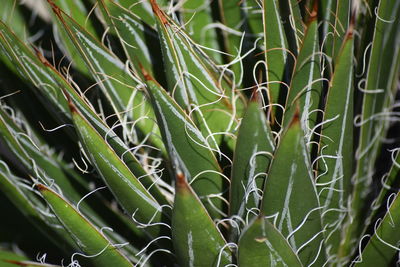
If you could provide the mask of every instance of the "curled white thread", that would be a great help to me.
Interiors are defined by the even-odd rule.
[[[79,207],[80,203],[92,194],[100,190],[107,188],[107,186],[102,186],[104,187],[100,187],[96,189],[95,189],[92,191],[88,193],[81,198],[76,205],[76,208],[79,212]]]

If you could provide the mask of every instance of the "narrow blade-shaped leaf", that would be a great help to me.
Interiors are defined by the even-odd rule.
[[[153,10],[155,14],[162,48],[169,89],[173,92],[173,97],[181,107],[193,113],[196,123],[203,133],[209,140],[213,147],[218,147],[223,137],[222,134],[214,135],[215,132],[219,133],[232,132],[236,124],[236,114],[240,112],[241,105],[240,98],[236,98],[232,89],[225,79],[224,75],[216,70],[212,63],[204,59],[198,47],[191,41],[189,36],[165,14],[159,8],[155,1],[152,1]],[[230,144],[232,148],[232,140]]]
[[[122,46],[123,46],[130,61],[133,65],[137,73],[140,74],[140,66],[146,69],[150,74],[154,75],[154,71],[162,71],[159,67],[163,64],[161,54],[161,49],[159,45],[158,35],[151,26],[142,21],[143,17],[133,14],[130,10],[126,9],[110,0],[98,0],[99,5],[103,13],[103,16],[113,28],[118,36]]]
[[[354,43],[352,32],[349,31],[345,42],[339,55],[333,76],[328,91],[323,121],[321,136],[319,156],[319,173],[317,181],[320,202],[323,207],[324,216],[322,221],[328,228],[325,234],[327,238],[327,242],[331,247],[332,251],[336,251],[340,241],[339,225],[343,224],[343,220],[346,215],[347,200],[350,194],[351,180],[353,172],[353,155],[352,151],[353,143],[353,102],[354,98],[353,75],[353,51]]]
[[[286,82],[283,76],[288,55],[288,47],[286,35],[280,14],[280,5],[278,0],[263,0],[263,15],[264,35],[265,57],[267,71],[266,71],[268,86],[269,103],[274,104],[278,103],[281,89],[287,90],[281,82]],[[271,109],[275,111],[277,109]],[[277,112],[273,112],[274,115]]]
[[[258,217],[245,229],[240,238],[238,246],[238,262],[239,266],[254,267],[261,266],[289,266],[298,267],[303,266],[295,252],[294,252],[285,238],[275,227],[275,226],[266,219],[262,217]]]
[[[117,3],[126,9],[128,9],[133,13],[140,17],[145,23],[151,26],[155,26],[155,21],[151,7],[149,1],[131,0],[116,0],[112,2]],[[165,3],[169,1],[166,0],[159,0],[161,1],[157,1],[159,5],[161,5],[165,6]],[[107,5],[111,5],[111,1],[106,1]]]
[[[311,140],[312,130],[316,124],[317,116],[317,110],[319,106],[321,96],[322,84],[320,69],[320,60],[318,34],[318,22],[316,16],[316,11],[314,10],[309,23],[296,64],[288,95],[286,102],[283,124],[284,128],[289,124],[293,115],[296,111],[297,104],[296,103],[298,99],[300,108],[301,124],[307,140]]]
[[[22,255],[13,252],[0,249],[0,262],[2,267],[16,267],[20,266],[29,267],[60,267],[59,265],[55,265],[36,262],[31,261],[26,257]]]
[[[242,59],[234,63],[231,62],[239,57],[244,52],[241,33],[240,31],[244,28],[244,22],[241,9],[244,1],[235,0],[229,1],[218,0],[220,15],[222,23],[230,30],[222,30],[224,50],[230,55],[226,63],[231,64],[230,67],[234,76],[234,83],[238,85],[242,82],[242,76],[244,71]]]
[[[105,141],[76,109],[72,104],[71,107],[75,128],[78,133],[83,146],[94,167],[102,177],[116,198],[128,214],[134,218],[138,223],[147,224],[151,222],[159,222],[161,219],[162,211],[160,206],[157,202],[130,171],[125,164],[115,153]],[[159,226],[153,227],[145,228],[152,235],[156,235],[160,231]]]
[[[176,186],[176,191],[172,219],[172,237],[174,246],[178,260],[182,266],[202,266],[206,267],[213,266],[225,266],[230,263],[230,254],[227,250],[225,241],[218,229],[209,216],[206,210],[189,185],[182,173],[177,175]]]
[[[274,141],[272,137],[271,131],[263,110],[257,100],[253,99],[256,101],[251,101],[243,118],[238,133],[238,138],[235,150],[232,168],[230,195],[230,215],[238,215],[244,218],[249,210],[259,206],[262,195],[259,191],[262,191],[268,167],[274,151]]]
[[[285,25],[285,30],[288,37],[288,44],[292,53],[298,55],[300,49],[304,38],[306,28],[303,22],[302,18],[299,4],[300,2],[296,0],[284,0],[280,1],[280,5],[282,14],[282,20]]]
[[[363,96],[362,111],[359,118],[360,134],[358,146],[355,154],[357,162],[354,183],[351,212],[351,223],[346,232],[346,240],[349,242],[343,242],[342,255],[350,253],[350,251],[355,246],[349,241],[360,235],[362,229],[361,225],[365,214],[361,213],[369,188],[366,186],[371,182],[374,171],[375,162],[377,158],[382,139],[388,126],[388,118],[377,114],[385,115],[387,107],[391,102],[386,100],[392,97],[392,83],[392,71],[388,70],[385,64],[391,64],[395,70],[399,62],[384,62],[383,59],[398,60],[398,56],[393,56],[391,47],[398,51],[400,37],[399,24],[400,2],[396,1],[380,1],[378,5],[374,32],[366,79],[365,92]],[[388,47],[388,51],[383,52],[385,47]],[[399,77],[397,72],[394,76]]]
[[[5,0],[3,1],[2,2],[2,7],[0,10],[0,20],[7,23],[7,24],[12,26],[12,29],[15,34],[21,39],[25,39],[27,36],[26,28],[27,26],[23,16],[23,13],[21,9],[16,0]]]
[[[126,164],[136,177],[142,177],[140,181],[146,187],[151,188],[150,191],[154,197],[156,197],[159,202],[166,205],[168,203],[160,191],[157,185],[154,185],[154,179],[143,167],[136,157],[130,151],[127,146],[115,132],[107,126],[105,122],[103,122],[95,112],[92,107],[87,104],[87,100],[82,97],[66,80],[58,71],[39,54],[38,57],[45,68],[40,70],[44,71],[49,79],[47,81],[51,86],[59,88],[59,92],[63,90],[69,95],[70,100],[81,113],[86,120],[91,124],[102,137],[106,139],[108,143],[119,157],[123,159]],[[64,111],[71,117],[69,107],[67,106],[68,110]],[[63,102],[67,102],[63,96]]]
[[[59,195],[44,185],[38,184],[37,187],[39,191],[61,223],[67,230],[86,255],[96,256],[92,258],[96,266],[133,266],[125,256],[119,252],[118,248],[112,245],[109,240],[86,219],[81,215],[79,211]]]
[[[215,29],[209,26],[213,24],[213,16],[212,12],[215,5],[212,1],[208,0],[188,0],[184,2],[180,11],[182,22],[186,30],[190,35],[193,40],[204,47],[209,48],[204,51],[216,62],[221,63],[222,61],[222,54],[212,50],[220,50],[217,33]]]
[[[397,228],[400,224],[400,213],[398,212],[400,209],[400,193],[396,194],[392,194],[388,201],[394,198],[393,202],[387,204],[388,207],[385,216],[374,223],[374,233],[361,253],[356,261],[355,266],[390,266],[394,257],[397,255],[399,249],[398,245],[400,241],[400,233]]]
[[[224,214],[223,193],[223,184],[222,172],[214,155],[201,133],[186,114],[158,83],[147,74],[147,90],[151,97],[158,123],[160,127],[163,139],[166,145],[170,160],[175,173],[182,172],[193,188],[205,206],[212,217],[219,217]]]
[[[61,91],[55,89],[54,84],[48,74],[43,69],[42,63],[40,61],[27,46],[22,43],[12,32],[7,25],[0,21],[0,49],[9,61],[10,64],[14,65],[19,74],[23,79],[27,80],[38,89],[41,95],[46,97],[53,104],[50,109],[56,109],[55,115],[61,119],[65,119],[66,114],[68,114],[68,105],[63,96]]]
[[[378,195],[373,202],[371,214],[369,214],[367,222],[369,222],[378,215],[378,211],[379,212],[381,207],[385,204],[384,201],[390,192],[396,189],[397,177],[399,177],[400,169],[400,153],[397,152],[399,151],[393,151],[391,152],[397,154],[394,158],[392,153],[392,164],[393,163],[388,173],[383,177],[382,176],[382,181],[383,185]]]
[[[40,202],[37,195],[32,191],[25,188],[24,179],[21,178],[14,175],[6,168],[4,168],[5,164],[3,161],[0,161],[0,188],[2,192],[18,209],[29,221],[55,244],[64,244],[64,247],[76,249],[77,246],[66,231],[65,229],[57,227],[50,227],[50,225],[57,225],[54,217],[46,216],[41,211],[45,210],[43,203]]]
[[[89,32],[97,39],[100,39],[94,27],[92,19],[87,17],[89,15],[85,5],[81,0],[48,0],[48,6],[57,5],[61,7],[61,9],[69,15],[73,15],[76,22],[83,27]],[[62,24],[53,13],[52,19],[57,30],[56,30],[58,45],[60,48],[69,59],[71,59],[73,66],[78,70],[85,75],[90,76],[90,73],[86,66],[84,61],[78,52],[75,48],[73,42],[68,35],[67,31]]]
[[[157,133],[157,129],[156,125],[153,121],[154,115],[151,107],[141,91],[136,88],[140,85],[140,81],[130,73],[126,66],[100,42],[86,31],[70,17],[60,10],[57,6],[52,4],[53,11],[64,27],[73,43],[75,48],[79,53],[90,71],[92,76],[97,82],[102,91],[112,106],[124,129],[128,132],[125,125],[126,117],[135,120],[135,124],[143,136],[153,132]],[[149,138],[158,149],[163,147],[162,143],[154,134],[150,134]]]
[[[325,261],[325,255],[323,245],[323,233],[321,223],[321,208],[318,201],[318,197],[313,178],[308,149],[305,144],[303,131],[300,127],[300,123],[297,115],[293,120],[290,126],[282,135],[269,170],[265,186],[262,203],[261,210],[266,216],[276,216],[276,227],[288,241],[304,265],[308,265],[314,263],[318,266],[322,266]]]
[[[342,44],[345,39],[346,33],[346,29],[348,29],[350,22],[350,11],[351,11],[350,7],[351,3],[350,1],[342,0],[337,0],[336,7],[335,13],[334,11],[335,17],[334,31],[335,30],[334,36],[333,47],[333,51],[331,55],[334,60],[339,55]]]
[[[389,23],[395,16],[400,8],[400,3],[396,1],[380,1],[377,13],[376,23],[368,68],[367,73],[366,86],[364,90],[370,91],[370,93],[366,93],[363,98],[362,115],[361,119],[362,121],[360,132],[360,140],[356,155],[359,159],[357,167],[357,179],[366,178],[369,180],[373,177],[370,176],[372,165],[368,163],[373,161],[377,155],[372,148],[371,142],[375,144],[382,130],[382,124],[385,120],[379,117],[379,120],[373,119],[369,119],[375,114],[381,112],[385,98],[385,94],[392,88],[384,87],[380,87],[380,83],[381,76],[388,75],[387,71],[380,71],[387,62],[383,62],[382,49],[387,45],[386,40],[396,41],[389,37],[390,34],[400,35],[398,31],[394,32],[390,31],[392,27],[396,27],[393,23]],[[362,200],[360,197],[360,193],[365,190],[365,183],[357,183],[355,205],[355,210]]]

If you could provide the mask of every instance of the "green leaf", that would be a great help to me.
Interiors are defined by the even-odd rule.
[[[153,121],[154,115],[151,107],[142,92],[137,88],[141,85],[139,80],[131,74],[125,65],[101,43],[87,32],[71,18],[60,10],[57,6],[53,5],[53,11],[63,25],[78,52],[85,62],[93,77],[113,108],[126,133],[130,132],[125,122],[127,118],[132,119],[143,137],[150,133],[149,138],[154,145],[158,148],[163,148],[163,144],[157,136],[157,126]],[[127,138],[133,138],[130,134]],[[140,143],[138,140],[133,143]]]
[[[97,171],[102,177],[118,201],[129,215],[133,217],[138,223],[147,224],[153,222],[160,222],[162,213],[161,207],[157,202],[142,185],[125,164],[115,153],[105,141],[76,109],[71,103],[71,109],[75,128],[78,133],[83,146],[91,162]],[[158,236],[159,226],[147,226],[145,230],[154,236]]]
[[[180,10],[181,17],[182,23],[190,36],[195,42],[203,46],[211,49],[220,50],[220,47],[218,43],[218,38],[216,30],[213,28],[209,28],[210,24],[214,23],[213,18],[212,10],[213,6],[213,2],[209,0],[186,0],[183,4]],[[222,54],[208,49],[203,50],[217,63],[221,63],[222,59]]]
[[[327,55],[332,57],[334,49],[334,44],[335,34],[339,36],[339,32],[342,33],[342,29],[346,29],[341,27],[341,25],[336,25],[335,21],[340,22],[336,17],[337,6],[338,0],[329,0],[327,1],[320,1],[318,8],[318,12],[321,19],[322,24],[320,30],[324,39],[324,49]],[[345,1],[348,2],[350,5],[350,1]]]
[[[154,182],[122,141],[98,116],[94,111],[92,107],[88,105],[89,101],[83,98],[84,94],[79,94],[65,79],[43,56],[39,51],[36,51],[36,55],[17,38],[9,29],[5,24],[0,23],[0,47],[5,54],[10,58],[9,62],[16,66],[19,71],[19,76],[28,80],[35,85],[45,100],[54,103],[53,107],[55,111],[51,112],[60,123],[65,123],[67,119],[72,119],[67,101],[63,95],[62,90],[67,91],[73,103],[77,108],[98,132],[101,136],[106,137],[108,142],[119,156],[123,158],[125,162],[133,173],[138,177],[144,177],[140,180],[146,187],[150,187]],[[158,191],[157,186],[153,186],[151,191],[161,203],[167,203]]]
[[[285,27],[288,38],[288,44],[291,50],[294,55],[298,54],[303,42],[306,29],[305,25],[304,25],[300,10],[299,1],[295,0],[286,0],[284,1],[280,1],[281,6],[282,10],[282,20],[286,25]]]
[[[243,218],[247,217],[247,212],[253,208],[258,207],[262,197],[260,191],[262,191],[267,169],[272,158],[275,145],[268,123],[263,110],[257,100],[249,102],[245,115],[242,120],[238,133],[238,137],[233,160],[230,193],[230,215],[238,215]]]
[[[348,33],[338,58],[327,95],[326,106],[322,126],[318,166],[319,168],[317,182],[320,203],[324,207],[322,211],[324,213],[323,222],[327,229],[325,234],[327,243],[331,248],[332,253],[336,253],[340,240],[340,227],[343,223],[346,214],[347,200],[350,194],[351,182],[351,178],[353,174],[353,107],[354,98],[353,77],[353,58],[354,42],[351,28]]]
[[[30,131],[23,131],[0,107],[0,127],[1,139],[7,148],[9,155],[5,158],[16,159],[20,160],[13,164],[18,168],[20,164],[27,170],[27,174],[38,179],[44,184],[57,186],[60,190],[65,198],[73,203],[80,203],[83,196],[91,192],[89,182],[77,173],[61,160],[57,159],[56,155],[49,152],[47,147],[36,141],[38,138]],[[113,211],[111,207],[100,197],[92,196],[93,201],[90,204],[85,201],[79,205],[82,213],[90,217],[95,224],[100,227],[111,223],[107,220],[107,216],[114,216],[113,224],[122,227],[121,222],[129,231],[133,231],[136,235],[143,236],[143,234],[138,234],[138,229],[134,228],[131,222],[124,224],[124,220],[117,211]],[[121,240],[120,236],[113,231],[108,235],[113,240]],[[29,125],[23,118],[15,118],[20,124]],[[100,214],[96,211],[101,210]],[[124,242],[127,240],[121,238]]]
[[[238,262],[239,266],[246,266],[250,267],[265,266],[303,266],[295,252],[293,251],[288,242],[280,232],[266,219],[262,217],[258,217],[245,229],[240,238],[238,246]]]
[[[372,179],[368,174],[373,165],[366,162],[373,162],[376,156],[376,150],[372,149],[378,138],[382,133],[382,121],[385,121],[380,116],[378,121],[370,118],[374,115],[382,111],[383,103],[384,105],[385,96],[391,88],[386,87],[381,87],[379,83],[381,77],[388,73],[382,70],[387,62],[383,62],[382,49],[388,45],[387,40],[394,41],[393,38],[389,38],[390,34],[400,35],[398,31],[393,33],[390,28],[395,27],[393,19],[397,14],[400,7],[399,3],[395,1],[388,1],[382,0],[379,4],[373,40],[367,73],[367,77],[365,90],[370,93],[364,94],[363,100],[360,135],[360,140],[356,155],[359,160],[357,168],[357,180],[367,176],[368,180]],[[355,197],[355,211],[362,200],[360,193],[365,190],[365,183],[360,183],[356,182]]]
[[[398,230],[398,226],[400,223],[400,213],[398,212],[400,209],[400,193],[390,195],[388,200],[386,213],[383,219],[378,219],[374,224],[374,233],[361,253],[355,262],[356,262],[355,266],[390,266],[394,257],[397,255],[399,250],[398,245],[400,241],[400,233]],[[390,204],[389,202],[394,198],[394,199]]]
[[[346,231],[346,242],[343,242],[342,251],[342,255],[347,255],[354,246],[351,241],[357,236],[361,235],[362,224],[366,214],[362,213],[362,207],[370,190],[367,186],[372,180],[372,176],[374,172],[374,168],[383,136],[386,136],[389,121],[387,113],[392,95],[393,85],[393,81],[399,79],[392,76],[398,77],[398,73],[394,74],[390,68],[394,70],[398,69],[398,61],[386,62],[382,60],[389,58],[392,60],[399,59],[398,55],[393,57],[393,48],[398,51],[398,44],[400,36],[399,25],[400,3],[396,1],[381,0],[377,8],[377,13],[373,39],[367,72],[365,88],[365,92],[363,96],[362,111],[357,123],[360,127],[360,134],[358,146],[355,155],[357,162],[353,191],[351,214],[351,223]],[[390,63],[390,67],[383,66]],[[387,47],[388,51],[384,51]],[[389,57],[386,53],[390,53]]]
[[[210,214],[213,218],[218,217],[224,214],[223,191],[224,186],[222,172],[214,155],[201,133],[190,119],[174,100],[170,97],[160,85],[147,74],[145,74],[147,81],[147,90],[150,95],[162,136],[168,152],[174,173],[182,172],[204,204]]]
[[[397,149],[392,152],[392,165],[388,173],[383,176],[381,181],[383,185],[378,195],[375,199],[373,203],[371,212],[368,216],[367,222],[369,222],[378,215],[378,213],[385,203],[384,202],[389,193],[397,188],[396,184],[397,182],[397,177],[399,177],[400,169],[400,154]],[[393,155],[396,152],[396,156]],[[364,232],[367,230],[365,228]]]
[[[288,55],[290,56],[288,52],[288,45],[283,23],[281,22],[280,9],[280,3],[276,0],[263,0],[263,12],[264,38],[266,70],[266,78],[268,82],[268,89],[269,103],[274,104],[278,103],[278,101],[282,85],[280,82],[285,80],[283,76]],[[273,112],[272,115],[276,113],[278,108],[272,107]],[[283,87],[283,91],[288,89]]]
[[[244,29],[243,28],[243,18],[241,9],[242,7],[242,1],[236,0],[230,1],[218,1],[220,14],[223,25],[227,27],[231,30],[238,31],[238,33],[233,33],[227,30],[222,30],[224,49],[230,56],[228,61],[231,61],[242,54],[241,39],[242,38],[240,30]],[[243,73],[243,67],[241,59],[240,61],[233,64],[230,67],[234,75],[234,80],[235,84],[239,84],[241,82]]]
[[[2,267],[16,267],[20,266],[29,267],[61,267],[58,265],[47,264],[30,261],[29,260],[29,259],[24,256],[10,251],[6,251],[2,249],[0,249],[0,262]]]
[[[224,239],[218,229],[209,216],[206,210],[189,185],[182,173],[177,174],[176,187],[176,191],[172,219],[172,238],[177,258],[181,266],[202,266],[206,267],[213,266],[225,266],[230,263],[231,256]]]
[[[300,125],[299,118],[296,116],[290,125],[282,135],[269,170],[264,190],[261,211],[267,216],[275,216],[276,221],[275,225],[277,228],[288,241],[304,265],[308,265],[314,263],[318,266],[322,266],[325,262],[323,233],[321,223],[321,208],[319,204],[309,157],[309,153],[304,140],[304,135]]]
[[[307,140],[311,140],[311,136],[317,119],[317,111],[319,107],[322,87],[322,83],[320,69],[320,60],[318,34],[318,22],[316,19],[316,13],[313,11],[302,45],[296,64],[286,103],[283,123],[283,127],[287,127],[290,122],[293,115],[296,111],[297,106],[296,102],[299,100],[300,113],[301,124]]]
[[[334,63],[339,53],[346,34],[350,21],[350,8],[351,2],[346,0],[330,0],[326,1],[320,1],[319,11],[322,23],[321,36],[324,36],[323,47],[327,56],[331,58]]]
[[[27,26],[22,13],[21,9],[17,0],[3,0],[2,3],[2,7],[0,10],[0,20],[7,23],[7,24],[11,26],[13,31],[20,39],[24,39],[26,38],[28,33],[26,31]]]
[[[45,68],[41,70],[47,73],[46,77],[50,77],[47,84],[61,89],[67,92],[71,101],[80,112],[103,138],[107,139],[108,143],[119,157],[121,157],[126,164],[136,177],[141,177],[140,181],[146,188],[150,188],[151,193],[161,204],[167,204],[168,202],[159,189],[157,184],[155,185],[154,178],[146,171],[138,160],[132,153],[127,146],[115,132],[108,127],[99,117],[94,111],[92,107],[88,105],[88,100],[83,98],[65,79],[58,71],[39,55]],[[69,116],[71,116],[69,108],[67,105],[68,110],[67,111]],[[67,102],[63,96],[63,101]]]
[[[242,10],[247,21],[249,28],[249,33],[250,33],[255,36],[262,36],[264,29],[263,31],[264,26],[263,21],[264,13],[259,11],[263,9],[263,1],[250,0],[248,1],[243,1],[243,5]]]
[[[86,66],[84,61],[78,51],[74,47],[73,41],[70,39],[66,30],[55,14],[53,14],[52,19],[57,30],[56,32],[57,36],[58,43],[57,43],[60,48],[67,56],[71,61],[74,67],[86,76],[90,76],[90,73]],[[81,0],[47,0],[49,7],[56,7],[56,5],[61,7],[61,9],[69,15],[73,15],[76,22],[83,27],[89,32],[97,39],[99,38],[97,34],[91,19],[87,18],[88,14],[85,6]]]
[[[126,70],[124,64],[115,56],[101,43],[86,31],[70,17],[59,9],[56,5],[52,5],[53,11],[67,32],[77,51],[84,60],[94,79],[98,82],[100,87],[116,111],[124,111],[132,96],[134,89],[134,87],[138,85],[138,81],[133,79]]]
[[[161,56],[161,50],[159,47],[159,42],[157,33],[155,32],[153,28],[142,21],[143,17],[141,16],[137,16],[129,10],[124,8],[110,0],[98,0],[98,2],[104,17],[115,31],[130,61],[133,65],[136,71],[140,76],[140,67],[142,67],[148,71],[152,75],[154,75],[155,71],[164,71],[159,68],[163,63]],[[156,53],[158,49],[160,53]]]
[[[231,87],[227,82],[223,74],[216,70],[215,66],[210,62],[204,58],[203,54],[186,33],[165,14],[159,8],[155,1],[152,1],[153,6],[163,51],[163,55],[169,88],[172,93],[173,97],[181,107],[192,113],[198,127],[207,138],[212,147],[218,148],[224,135],[220,134],[215,135],[214,133],[228,133],[234,130],[236,123],[236,113],[240,114],[242,105],[240,97],[236,97]],[[233,141],[229,141],[229,145],[233,149]]]
[[[43,69],[42,63],[40,61],[33,53],[31,49],[30,49],[21,42],[3,22],[0,22],[0,49],[8,59],[9,63],[16,67],[19,76],[26,80],[37,88],[41,96],[45,96],[47,100],[53,104],[51,105],[45,105],[53,112],[51,113],[62,120],[68,113],[68,105],[61,91],[57,90],[48,74]]]
[[[114,245],[97,229],[74,207],[59,195],[47,187],[41,184],[37,184],[36,187],[49,205],[56,216],[61,223],[67,230],[78,245],[87,256],[94,256],[92,259],[96,266],[133,266],[125,256],[118,250],[117,245]]]
[[[51,5],[54,4],[61,8],[64,12],[70,16],[73,16],[75,22],[84,28],[88,32],[93,36],[98,37],[95,28],[92,18],[88,15],[90,15],[85,5],[84,1],[80,0],[50,0]],[[62,41],[64,42],[67,40],[63,39]],[[68,38],[66,34],[64,37]]]
[[[50,227],[53,226],[58,225],[54,217],[46,216],[44,214],[45,207],[40,201],[37,196],[33,191],[26,188],[26,179],[23,179],[12,174],[10,170],[6,167],[7,165],[2,161],[0,161],[0,188],[2,192],[18,209],[26,218],[31,221],[36,228],[40,230],[42,234],[47,236],[54,244],[64,244],[64,249],[65,247],[76,249],[77,247],[66,231],[65,229],[57,227]]]
[[[348,29],[350,21],[350,6],[351,2],[344,0],[335,0],[337,1],[336,6],[336,10],[334,10],[335,17],[334,22],[335,31],[334,34],[333,47],[332,58],[335,60],[340,52],[340,49],[345,38],[346,33],[346,29]]]
[[[112,2],[118,3],[120,5],[126,9],[128,9],[134,14],[141,18],[145,23],[151,26],[155,26],[155,21],[151,7],[149,1],[133,0],[120,0],[110,1],[108,0],[106,1],[107,5],[112,5]],[[159,0],[157,3],[161,5],[166,3],[164,2],[169,2],[166,0]]]
[[[89,188],[88,182],[71,171],[68,176],[64,164],[60,161],[56,159],[55,155],[50,153],[47,147],[42,145],[38,140],[38,138],[31,132],[22,130],[6,113],[3,109],[3,107],[0,107],[0,130],[1,136],[0,138],[10,154],[14,157],[19,160],[17,166],[22,167],[32,176],[40,175],[40,177],[44,183],[55,183],[62,188],[63,193],[67,196],[70,201],[77,202],[83,197],[78,192]],[[18,118],[22,124],[23,118]]]

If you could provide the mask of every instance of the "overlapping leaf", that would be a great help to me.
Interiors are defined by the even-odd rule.
[[[269,170],[264,190],[261,211],[267,216],[275,217],[275,226],[287,240],[304,265],[314,264],[321,265],[325,262],[325,252],[323,246],[324,241],[321,220],[321,208],[319,204],[317,193],[309,160],[309,153],[304,141],[304,136],[301,128],[299,119],[295,117],[290,125],[282,135]]]

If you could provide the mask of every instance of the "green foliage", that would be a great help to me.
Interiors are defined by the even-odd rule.
[[[400,164],[399,148],[400,1],[386,0],[367,1],[267,0],[220,1],[216,0],[140,1],[114,0],[37,0],[31,5],[14,0],[3,0],[0,16],[0,192],[2,219],[0,223],[0,266],[340,266],[388,266],[399,262],[400,226],[399,168]],[[23,224],[23,232],[11,225]]]

